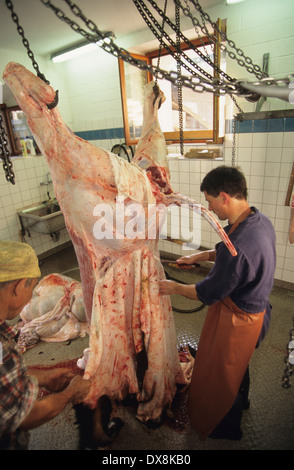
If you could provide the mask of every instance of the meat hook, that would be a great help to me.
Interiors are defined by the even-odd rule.
[[[55,97],[54,99],[51,103],[47,103],[47,107],[48,109],[52,109],[56,107],[58,104],[59,98],[58,94],[59,92],[57,89],[55,93]]]
[[[158,86],[156,82],[153,88],[153,91],[155,95],[154,102],[153,100],[153,105],[154,105],[156,100],[159,95],[159,91],[160,91]],[[162,101],[160,98],[158,109],[160,109]]]

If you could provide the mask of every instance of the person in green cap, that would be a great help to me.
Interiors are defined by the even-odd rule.
[[[26,367],[24,360],[17,349],[17,345],[15,340],[18,330],[9,324],[6,320],[13,320],[30,300],[35,287],[41,274],[38,263],[38,259],[34,251],[28,244],[8,241],[0,241],[0,450],[28,449],[29,430],[37,427],[52,419],[62,411],[68,403],[81,403],[89,391],[90,383],[79,375],[75,375],[67,369],[61,368],[43,370]],[[38,399],[39,386],[45,387],[51,394],[42,399]]]

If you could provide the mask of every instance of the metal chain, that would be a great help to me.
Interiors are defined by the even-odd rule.
[[[147,0],[161,17],[164,17],[165,21],[179,36],[182,42],[186,43],[190,48],[200,56],[202,60],[206,62],[222,76],[229,81],[235,81],[217,66],[210,58],[210,57],[204,54],[200,51],[199,47],[195,46],[189,39],[185,37],[181,31],[162,11],[154,0]],[[209,74],[203,69],[202,69],[194,62],[182,51],[181,55],[194,67],[198,69],[201,73],[209,79],[213,81],[213,76]],[[143,0],[139,0],[143,6],[145,10],[154,23],[156,23],[156,19],[154,17],[148,9]],[[165,31],[160,30],[160,33],[164,35],[168,39],[172,46],[176,48],[176,45]],[[138,0],[132,0],[137,5]],[[180,2],[178,6],[181,6]]]
[[[235,167],[236,163],[236,118],[234,115],[232,122],[232,167]]]
[[[216,44],[221,48],[221,44],[218,41],[215,35],[210,33],[206,25],[205,19],[202,13],[202,11],[199,12],[201,17],[202,25],[199,20],[199,19],[193,16],[190,10],[190,8],[188,4],[188,0],[184,0],[186,7],[180,6],[184,14],[191,19],[193,25],[196,33],[204,48],[205,48],[205,45],[202,40],[199,30],[200,29],[204,35],[210,39],[211,43]],[[206,55],[209,56],[209,55],[206,51]]]
[[[198,1],[199,0],[190,0],[190,1],[201,15],[202,19],[210,23],[213,27],[220,35],[223,41],[227,42],[227,44],[243,59],[238,59],[235,53],[231,51],[230,52],[224,42],[219,44],[219,45],[222,50],[227,52],[230,58],[236,60],[241,67],[245,67],[248,72],[255,74],[256,77],[261,79],[268,75],[260,69],[259,65],[254,65],[251,58],[245,55],[242,49],[236,47],[235,42],[229,39],[225,33],[221,31],[216,23],[212,21],[210,17],[202,8]],[[185,9],[181,4],[182,11],[184,12],[185,16],[189,16],[192,21],[193,25],[201,26],[199,22],[192,14],[188,5],[187,0],[184,0],[186,4]]]
[[[182,66],[192,75],[199,77],[202,81],[202,77],[197,73],[186,63],[182,61],[182,58],[186,60],[193,68],[199,71],[202,75],[206,77],[209,82],[213,81],[213,77],[196,63],[182,51],[180,57],[178,57],[177,50],[177,43],[173,41],[156,20],[153,16],[150,11],[147,7],[143,0],[133,0],[134,3],[148,27],[152,32],[157,39],[162,42],[169,54],[178,62],[180,61]],[[168,17],[160,10],[163,16],[164,21],[169,21]],[[170,43],[171,47],[163,41],[163,37]],[[148,19],[147,14],[152,20],[152,22]],[[155,25],[159,31],[158,33],[154,26]]]
[[[0,156],[3,162],[3,167],[7,181],[13,184],[15,184],[15,175],[13,171],[13,166],[11,162],[9,157],[10,153],[8,149],[8,142],[4,126],[3,120],[1,114],[0,115],[0,146],[1,154]]]
[[[74,14],[78,17],[82,19],[90,31],[95,32],[97,28],[94,22],[89,19],[85,16],[80,8],[70,0],[64,0],[68,5]],[[107,37],[107,34],[105,33],[101,33],[103,37]]]
[[[183,140],[184,142],[183,127],[183,103],[182,84],[180,79],[177,84],[178,104],[179,127],[180,145],[180,152],[181,156],[184,156],[184,145]],[[181,54],[181,43],[180,36],[177,32],[176,38],[177,52],[177,70],[180,77],[181,75],[181,60],[180,62]],[[175,18],[177,30],[180,31],[180,13],[179,4],[177,0],[175,0]]]
[[[290,361],[290,353],[294,352],[294,315],[292,320],[293,324],[293,327],[290,329],[289,334],[289,342],[287,346],[288,352],[287,356],[285,357],[284,361],[286,365],[284,373],[282,380],[282,384],[283,388],[290,388],[291,386],[290,379],[293,373],[293,365]]]
[[[199,23],[199,27],[197,26],[194,28],[197,35],[198,39],[201,43],[204,51],[205,51],[206,57],[210,58],[209,57],[210,55],[208,51],[207,50],[206,46],[211,44],[205,44],[203,40],[203,36],[201,36],[199,29],[200,26],[201,31],[204,32],[204,37],[209,37],[212,42],[215,43],[217,42],[217,39],[209,33],[205,23],[204,18],[202,18],[202,28],[200,24]]]
[[[205,19],[204,11],[200,8],[199,12],[202,19],[202,26],[199,21],[199,20],[193,17],[192,16],[188,5],[188,1],[184,0],[186,5],[186,9],[185,12],[181,4],[178,2],[179,5],[187,16],[187,12],[192,20],[197,35],[203,46],[207,57],[209,56],[205,48],[205,46],[200,35],[198,31],[199,27],[203,33],[210,39],[212,43],[216,43],[220,45],[217,40],[215,36],[210,34],[207,27],[205,22],[206,18]],[[236,116],[234,116],[232,123],[232,133],[233,137],[232,142],[232,166],[235,167],[236,163]],[[242,110],[236,101],[235,97],[231,95],[230,96],[238,110],[242,113]],[[217,24],[210,21],[214,29],[214,31],[218,31],[220,34],[220,30]]]
[[[180,78],[183,86],[189,88],[198,93],[209,92],[218,95],[232,94],[244,97],[249,97],[253,94],[244,89],[236,80],[229,77],[229,81],[209,80],[195,75],[195,72],[192,76],[180,75],[176,71],[168,72],[162,69],[157,70],[156,66],[151,65],[142,60],[135,58],[125,49],[121,48],[114,43],[113,39],[99,30],[93,22],[80,13],[81,10],[72,2],[66,0],[68,4],[72,5],[73,11],[76,15],[81,17],[85,22],[89,28],[95,35],[89,33],[83,29],[75,22],[66,16],[63,11],[52,4],[50,0],[40,0],[45,6],[51,8],[59,19],[66,22],[74,31],[80,34],[90,42],[98,42],[98,46],[115,57],[124,61],[142,70],[146,70],[159,79],[165,79],[176,85]],[[289,85],[289,79],[278,80]],[[276,83],[273,78],[271,84]]]
[[[164,43],[161,36],[159,41],[160,43],[159,51],[158,55],[157,64],[157,70],[159,70],[160,66],[160,64],[161,52],[164,45]],[[164,12],[166,15],[167,7],[167,0],[165,0],[164,8]],[[163,18],[162,25],[162,29],[164,29],[164,25],[165,21]],[[158,79],[156,76],[155,83],[157,84]]]
[[[91,29],[95,32],[95,36],[89,33],[82,28],[74,21],[67,17],[62,10],[52,4],[50,0],[40,0],[44,5],[52,9],[58,18],[65,22],[76,32],[80,34],[90,42],[98,42],[99,47],[118,58],[143,70],[149,71],[152,75],[156,76],[160,79],[165,79],[176,85],[178,80],[181,79],[182,85],[192,89],[193,91],[201,93],[205,91],[218,94],[225,94],[229,92],[238,94],[242,94],[242,96],[250,96],[251,94],[233,83],[224,82],[219,83],[201,78],[201,79],[194,74],[190,76],[183,75],[179,77],[176,71],[168,72],[162,69],[157,70],[156,67],[134,57],[125,49],[121,48],[114,43],[113,39],[106,35],[98,29],[96,25]],[[87,19],[86,21],[93,25],[94,23]]]
[[[233,116],[232,125],[232,166],[235,167],[236,163],[236,123],[237,119],[235,115]],[[240,113],[244,113],[243,112],[241,108],[237,102],[235,97],[231,95],[230,96],[230,97]]]
[[[1,158],[3,162],[3,167],[7,181],[15,185],[15,175],[13,170],[13,166],[10,159],[10,153],[8,149],[8,141],[6,136],[5,129],[3,123],[2,116],[0,116],[0,136]],[[44,74],[40,72],[39,66],[35,59],[34,55],[30,47],[29,42],[25,36],[24,31],[22,27],[19,22],[19,19],[17,15],[14,10],[13,4],[11,0],[5,0],[5,4],[10,11],[12,20],[16,24],[17,30],[22,39],[23,44],[27,50],[27,54],[31,60],[33,67],[36,72],[38,77],[43,80],[47,84],[51,83],[46,79]]]
[[[14,12],[14,8],[12,2],[9,0],[5,0],[6,5],[9,10],[11,11],[11,15],[12,19],[16,25],[17,26],[17,30],[19,34],[22,38],[22,41],[24,45],[27,50],[28,55],[32,62],[33,68],[34,68],[36,72],[38,77],[43,80],[46,84],[50,84],[50,82],[46,79],[44,74],[41,73],[38,65],[36,61],[33,53],[31,49],[30,48],[29,42],[25,37],[23,28],[20,26],[18,17],[16,13]]]

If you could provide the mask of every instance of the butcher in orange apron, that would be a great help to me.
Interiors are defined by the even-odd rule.
[[[263,323],[264,312],[256,314],[248,314],[237,307],[231,299],[227,298],[209,307],[203,328],[196,357],[189,391],[188,410],[191,422],[201,438],[205,438],[211,434],[233,406],[251,357],[257,343]],[[231,431],[231,438],[234,434],[238,438],[238,430],[234,427]]]
[[[220,438],[239,439],[243,436],[240,428],[242,403],[237,407],[240,389],[252,355],[256,347],[264,337],[268,329],[271,309],[268,297],[272,288],[275,265],[275,234],[271,221],[255,208],[248,205],[246,181],[239,169],[222,166],[216,168],[206,175],[201,185],[211,210],[222,220],[228,219],[229,224],[225,229],[237,251],[235,258],[230,254],[222,242],[216,245],[216,249],[180,258],[178,264],[193,264],[203,261],[215,261],[213,266],[207,277],[195,285],[186,285],[164,280],[160,282],[160,294],[179,294],[194,299],[198,299],[209,306],[198,346],[188,398],[188,412],[192,425],[203,440],[208,436]]]

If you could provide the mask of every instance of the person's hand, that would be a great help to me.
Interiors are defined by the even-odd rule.
[[[178,284],[174,281],[168,280],[163,280],[159,281],[159,291],[160,295],[170,295],[175,293],[176,285]]]
[[[176,261],[179,266],[190,265],[195,265],[200,262],[215,261],[216,255],[216,251],[217,250],[213,249],[212,250],[208,250],[191,254],[191,255],[184,256],[180,258]]]
[[[68,390],[71,389],[72,393],[72,403],[77,404],[83,402],[83,401],[89,392],[91,384],[92,383],[88,380],[83,379],[81,375],[76,375],[71,381],[67,388]]]
[[[192,265],[197,263],[199,256],[199,254],[197,253],[195,254],[184,256],[176,260],[176,263],[180,265]]]
[[[194,284],[188,285],[183,284],[170,280],[162,280],[160,281],[159,282],[159,291],[160,295],[173,295],[171,294],[183,295],[183,296],[191,299],[198,300],[197,291],[196,292],[196,287]]]
[[[75,374],[68,369],[66,368],[56,368],[58,369],[54,369],[48,370],[48,371],[46,375],[46,381],[45,386],[47,390],[53,393],[58,392],[64,389],[70,382],[73,378]]]
[[[50,392],[53,393],[58,392],[64,389],[69,383],[75,374],[67,368],[61,368],[61,367],[53,369],[43,369],[38,366],[33,366],[28,368],[30,375],[31,375],[37,378],[39,386],[44,387]]]

